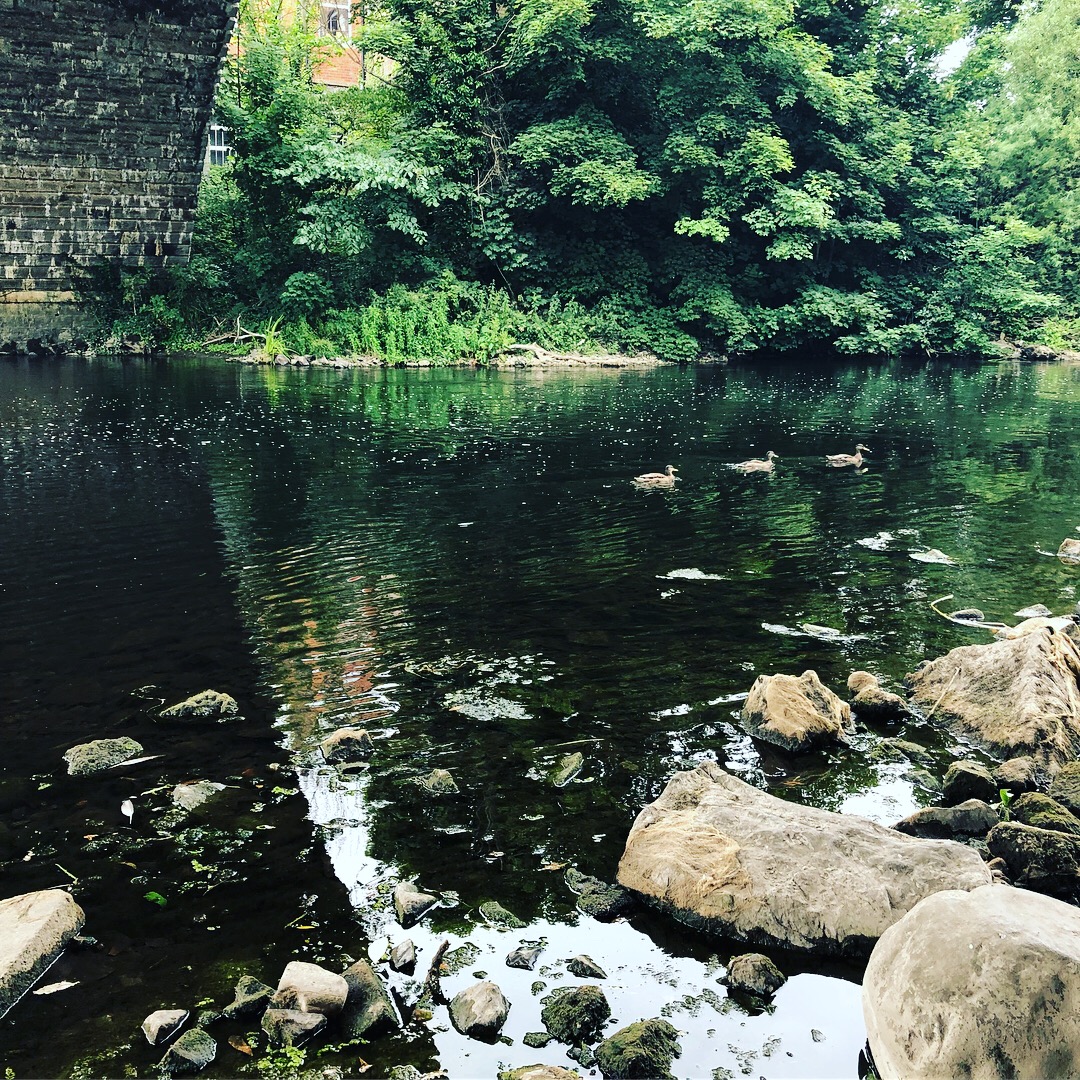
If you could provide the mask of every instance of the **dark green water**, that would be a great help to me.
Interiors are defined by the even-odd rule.
[[[21,1002],[0,1025],[0,1060],[20,1077],[148,1073],[157,1056],[132,1036],[152,1008],[226,1001],[242,971],[274,983],[287,960],[372,955],[405,936],[385,910],[385,888],[406,875],[447,896],[447,906],[414,930],[421,975],[440,940],[473,941],[481,952],[446,987],[452,992],[485,970],[510,997],[509,1045],[469,1042],[451,1030],[444,1010],[403,1037],[360,1048],[374,1076],[407,1062],[465,1079],[536,1061],[572,1065],[556,1044],[532,1051],[519,1040],[541,1026],[533,981],[565,982],[562,960],[585,951],[610,972],[605,988],[618,1023],[666,1014],[683,1034],[677,1076],[855,1077],[863,1038],[857,971],[825,971],[804,959],[777,957],[791,978],[770,1011],[750,1013],[716,982],[732,949],[649,914],[607,926],[577,914],[558,863],[611,879],[632,819],[676,770],[710,758],[780,795],[890,823],[933,797],[907,760],[882,760],[879,738],[896,734],[929,746],[940,767],[971,750],[930,725],[861,730],[852,748],[795,758],[749,740],[738,727],[738,702],[758,673],[815,671],[838,692],[855,667],[897,680],[922,659],[987,636],[940,620],[927,601],[946,594],[1003,622],[1029,603],[1071,612],[1079,571],[1044,555],[1078,527],[1080,369],[1064,367],[708,368],[643,372],[309,371],[224,365],[218,362],[0,361],[0,716],[7,783],[0,793],[4,895],[70,883],[103,950],[66,957],[45,979],[78,985]],[[202,777],[235,786],[215,847],[200,835],[179,846],[157,828],[174,783]],[[161,758],[97,778],[67,779],[59,756],[74,742],[125,733]],[[197,731],[157,722],[155,708],[210,686],[238,697],[244,721]],[[341,725],[367,726],[379,743],[369,769],[343,777],[319,764],[318,739]],[[671,462],[682,470],[676,491],[641,493],[628,479]],[[873,448],[865,473],[825,469],[823,454],[851,450],[858,439]],[[476,909],[494,899],[531,925],[518,933],[486,928]],[[451,769],[463,794],[434,801],[415,782],[434,767]],[[538,972],[508,970],[502,959],[520,941],[544,938]],[[774,476],[739,476],[728,464],[772,449],[782,456]],[[223,1030],[214,1077],[254,1071]],[[565,753],[585,754],[578,780],[554,789],[546,775]],[[910,555],[930,547],[946,552],[956,565],[924,564]],[[139,810],[129,828],[118,803],[133,794]],[[828,640],[802,631],[807,622],[840,631]],[[355,1070],[356,1051],[327,1059]]]

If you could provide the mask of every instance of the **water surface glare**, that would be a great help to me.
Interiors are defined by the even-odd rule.
[[[977,606],[993,621],[1038,602],[1060,615],[1074,610],[1079,570],[1042,554],[1076,533],[1080,463],[1071,437],[1080,416],[1080,367],[999,365],[958,369],[935,365],[668,368],[652,371],[303,370],[175,361],[0,361],[0,717],[7,751],[0,803],[5,894],[71,884],[104,951],[73,961],[75,988],[23,1001],[0,1025],[0,1055],[19,1075],[119,1075],[125,1064],[147,1071],[157,1056],[131,1037],[152,1008],[226,1001],[240,972],[274,984],[286,960],[375,956],[408,935],[420,950],[416,976],[390,979],[409,1005],[440,940],[475,948],[445,986],[453,993],[484,971],[513,1002],[503,1041],[490,1046],[458,1036],[443,1006],[408,1035],[360,1047],[375,1076],[403,1062],[467,1079],[538,1061],[577,1067],[558,1044],[528,1049],[546,992],[576,982],[564,960],[585,952],[607,971],[612,1026],[664,1015],[682,1032],[676,1076],[855,1077],[864,1038],[857,971],[776,953],[790,980],[767,1009],[728,995],[719,980],[736,946],[693,933],[652,912],[604,925],[578,912],[562,873],[567,865],[612,881],[631,821],[676,771],[710,759],[782,797],[891,823],[934,798],[934,779],[956,755],[979,755],[930,723],[861,726],[850,747],[795,757],[749,739],[737,721],[741,700],[758,674],[813,669],[837,692],[857,667],[896,681],[923,659],[989,636],[942,620],[928,602],[951,593],[946,609]],[[201,848],[180,859],[154,831],[177,781],[227,782],[236,789],[236,818],[211,821],[222,861],[210,872]],[[108,778],[66,778],[59,757],[72,743],[123,733],[162,757]],[[245,715],[241,724],[180,731],[155,721],[156,707],[210,687],[235,694]],[[324,764],[318,742],[339,727],[365,727],[377,744],[369,762],[342,772]],[[408,933],[394,923],[388,890],[403,877],[443,896],[441,907]],[[681,471],[675,490],[636,491],[630,478],[672,464]],[[529,925],[515,932],[487,926],[478,907],[493,899]],[[544,945],[535,972],[506,968],[504,957],[523,940]],[[857,441],[871,447],[864,470],[826,468],[824,455],[852,451]],[[935,768],[881,750],[884,736],[921,743]],[[224,1039],[209,1077],[254,1071]],[[452,772],[461,793],[437,798],[418,782],[436,768]],[[730,464],[777,452],[774,474],[739,475]],[[585,764],[564,787],[551,782],[558,763],[578,751]],[[134,794],[139,811],[127,829],[116,807]],[[324,1059],[357,1069],[355,1048]],[[238,823],[247,829],[242,846],[226,843]],[[912,558],[936,548],[952,563]],[[33,797],[11,794],[27,777]]]

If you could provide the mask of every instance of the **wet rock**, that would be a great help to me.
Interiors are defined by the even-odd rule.
[[[905,702],[900,696],[884,689],[878,677],[866,671],[855,671],[848,677],[847,686],[852,698],[852,705],[860,714],[888,719],[898,719],[910,715]]]
[[[670,1068],[673,1060],[681,1052],[677,1031],[667,1020],[649,1019],[631,1024],[600,1043],[596,1049],[596,1061],[605,1080],[621,1080],[625,1078],[647,1078],[651,1080],[671,1080]]]
[[[419,781],[420,785],[430,794],[438,796],[454,795],[459,794],[460,790],[451,773],[444,769],[435,769]]]
[[[775,744],[788,751],[799,752],[821,743],[845,741],[847,733],[853,730],[850,707],[821,683],[815,671],[809,670],[799,677],[784,675],[760,675],[754,683],[741,713],[742,721],[752,736]]]
[[[1068,904],[1008,886],[993,885],[967,893],[943,892],[922,901],[884,934],[872,953],[863,981],[863,1009],[877,1073],[884,1080],[904,1080],[911,1077],[1042,1077],[1075,1075],[1077,1048],[1080,1044],[1080,1014],[1074,1006],[1080,994],[1080,911]]]
[[[1044,775],[1034,760],[1029,757],[1018,757],[1009,759],[997,766],[992,773],[993,779],[999,790],[1005,789],[1015,796],[1027,791],[1037,790],[1045,785]]]
[[[1080,562],[1080,540],[1073,538],[1065,538],[1061,543],[1057,552],[1057,556],[1064,561],[1072,563],[1075,562]]]
[[[142,745],[133,739],[125,737],[110,739],[101,739],[73,746],[64,753],[63,758],[67,765],[68,775],[75,776],[90,775],[113,767],[139,755],[144,751]]]
[[[567,962],[567,968],[571,974],[581,978],[600,979],[607,979],[607,973],[587,955],[582,954],[573,958]]]
[[[950,807],[935,807],[920,809],[894,825],[895,829],[908,835],[929,839],[952,839],[958,837],[984,837],[999,820],[997,808],[975,798]]]
[[[1049,792],[1052,797],[1068,809],[1074,813],[1080,813],[1080,761],[1066,764],[1054,778],[1050,786]]]
[[[1036,604],[1014,612],[1014,617],[1023,619],[1036,618],[1047,618],[1052,616],[1052,611],[1044,605],[1040,604]]]
[[[349,986],[344,977],[312,963],[293,961],[286,966],[270,1005],[272,1009],[320,1013],[327,1016],[334,1016],[342,1011],[349,993]]]
[[[1080,885],[1080,839],[1063,833],[1033,827],[1012,821],[997,824],[986,839],[991,855],[1003,859],[1007,865],[1010,879],[1017,885],[1064,899],[1072,899]]]
[[[583,753],[575,752],[561,758],[549,775],[549,779],[552,785],[558,788],[565,786],[573,780],[583,768],[584,762]]]
[[[324,1029],[328,1021],[324,1014],[316,1012],[308,1012],[292,1009],[282,1009],[270,1008],[262,1015],[261,1028],[266,1035],[269,1043],[272,1047],[300,1046]]]
[[[162,709],[160,716],[166,719],[213,722],[231,719],[239,715],[238,703],[230,695],[211,690],[206,690],[172,706]]]
[[[254,977],[246,975],[240,978],[234,992],[234,1000],[223,1011],[223,1016],[229,1019],[235,1019],[257,1015],[268,1007],[274,992],[272,988]]]
[[[374,750],[374,742],[368,731],[363,729],[340,729],[327,736],[320,744],[320,749],[325,761],[329,764],[345,764],[366,760]]]
[[[1080,820],[1071,811],[1051,797],[1037,792],[1023,793],[1009,803],[1009,819],[1037,828],[1061,832],[1080,837]]]
[[[932,751],[922,745],[906,740],[891,738],[881,740],[880,746],[883,751],[895,753],[907,758],[912,761],[927,767],[933,768],[936,764],[936,760]]]
[[[527,925],[515,916],[496,901],[486,901],[479,906],[479,912],[486,922],[495,927],[503,929],[522,929]]]
[[[177,1034],[187,1020],[190,1014],[189,1010],[176,1009],[172,1010],[157,1010],[146,1017],[142,1023],[141,1029],[148,1043],[152,1046],[160,1045],[169,1041],[173,1036]]]
[[[348,988],[348,995],[340,1019],[340,1027],[346,1038],[350,1040],[362,1038],[371,1039],[396,1030],[400,1025],[397,1012],[381,979],[367,961],[360,959],[344,971],[343,976]]]
[[[393,898],[396,916],[403,928],[408,928],[418,922],[437,902],[437,897],[420,891],[416,886],[415,882],[403,881],[394,888]]]
[[[66,944],[82,929],[85,919],[83,911],[66,892],[59,890],[45,890],[23,894],[0,901],[0,1017],[6,1014],[10,1008],[63,951]]]
[[[520,945],[508,954],[505,962],[508,967],[532,971],[535,967],[536,962],[543,949],[538,946],[532,946]]]
[[[534,1049],[540,1049],[545,1047],[555,1039],[549,1032],[527,1032],[522,1040],[523,1044]]]
[[[455,995],[450,1004],[450,1014],[453,1025],[459,1033],[483,1041],[495,1041],[506,1019],[511,1006],[497,985],[489,981],[481,981]]]
[[[534,1064],[500,1072],[497,1080],[580,1080],[580,1074],[575,1071],[568,1070],[563,1067],[543,1064]]]
[[[545,1027],[556,1040],[571,1046],[595,1042],[612,1012],[603,991],[597,986],[586,985],[576,987],[563,987],[556,990],[546,999],[541,1012],[541,1019]]]
[[[392,970],[406,974],[411,974],[416,964],[416,951],[414,943],[408,938],[393,947],[390,954],[389,962]]]
[[[636,905],[635,898],[628,890],[619,885],[606,882],[601,879],[582,873],[571,867],[566,870],[564,877],[569,888],[578,895],[577,907],[583,912],[600,921],[608,922],[630,913]]]
[[[974,737],[1003,758],[1029,756],[1051,774],[1074,757],[1074,747],[1080,745],[1080,657],[1072,630],[1058,631],[1041,630],[1018,638],[956,648],[937,660],[925,662],[905,679],[912,691],[912,703],[945,719],[962,735]]]
[[[978,853],[961,843],[915,839],[863,819],[780,800],[728,774],[716,764],[706,763],[691,771],[676,773],[656,802],[645,807],[634,822],[619,867],[618,880],[682,921],[737,940],[851,956],[865,955],[882,932],[927,894],[949,888],[971,889],[991,880]]]
[[[998,797],[998,788],[988,768],[981,764],[969,761],[958,761],[949,766],[944,778],[944,799],[947,805],[955,805],[973,799],[985,802],[997,801]]]
[[[980,609],[972,607],[956,610],[950,613],[950,618],[964,622],[981,623],[985,621],[985,613]]]
[[[729,988],[758,996],[762,998],[770,998],[786,982],[786,978],[772,960],[760,953],[749,953],[733,957],[727,966],[727,972],[724,981]]]
[[[204,780],[178,785],[172,791],[171,797],[174,804],[184,810],[190,812],[198,810],[211,800],[219,793],[225,789],[225,785]]]
[[[189,1075],[197,1073],[213,1062],[216,1056],[217,1045],[213,1037],[199,1027],[195,1027],[181,1035],[167,1051],[158,1066],[160,1072],[164,1075]]]

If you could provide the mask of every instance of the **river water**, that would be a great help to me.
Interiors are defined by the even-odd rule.
[[[851,747],[795,757],[748,739],[737,722],[739,703],[758,673],[815,671],[838,692],[856,667],[896,681],[921,660],[988,636],[940,619],[928,602],[950,593],[945,609],[974,606],[1002,622],[1030,603],[1072,612],[1079,572],[1046,555],[1078,528],[1080,368],[1057,366],[778,366],[549,371],[279,369],[202,360],[2,360],[0,365],[0,727],[5,741],[0,816],[4,893],[70,886],[100,947],[68,954],[42,982],[67,988],[26,997],[0,1024],[0,1061],[19,1077],[143,1075],[157,1058],[136,1031],[152,1008],[224,1005],[243,972],[273,983],[290,958],[342,964],[410,936],[420,949],[417,977],[392,980],[409,1003],[440,941],[464,947],[449,993],[486,972],[513,1002],[503,1041],[490,1046],[457,1036],[443,1009],[394,1038],[309,1058],[376,1077],[403,1063],[465,1079],[536,1061],[575,1066],[558,1044],[529,1050],[545,992],[575,981],[563,961],[584,952],[605,968],[615,1026],[664,1015],[682,1032],[676,1076],[856,1077],[864,1038],[857,970],[776,953],[790,979],[767,1009],[728,996],[718,980],[735,948],[648,912],[608,925],[578,913],[562,875],[568,865],[611,881],[632,819],[677,770],[711,759],[780,796],[891,823],[933,799],[934,780],[955,756],[980,756],[932,724],[862,726]],[[61,753],[81,740],[134,736],[152,759],[82,780],[65,776]],[[236,696],[243,719],[206,728],[161,722],[157,709],[208,687]],[[377,746],[368,766],[341,774],[321,763],[318,740],[342,725],[369,729]],[[197,778],[230,785],[215,814],[177,823],[167,817],[172,785]],[[443,905],[407,935],[394,923],[387,892],[403,877],[443,896]],[[245,1028],[224,1026],[211,1076],[256,1075],[254,1059],[229,1045]],[[672,463],[681,470],[675,491],[638,492],[629,479]],[[864,471],[826,469],[823,458],[860,442],[872,448]],[[926,747],[930,768],[879,751],[882,737],[898,736]],[[436,767],[452,771],[461,795],[436,799],[416,782]],[[545,946],[535,972],[506,968],[504,956],[523,940]],[[516,932],[486,925],[478,906],[493,899],[529,925]],[[729,464],[773,449],[781,458],[773,475],[741,476]],[[579,750],[585,765],[573,782],[556,788],[549,775],[563,756]],[[950,565],[912,558],[930,548],[946,554]]]

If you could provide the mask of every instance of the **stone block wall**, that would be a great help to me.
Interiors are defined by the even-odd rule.
[[[106,260],[120,260],[123,265],[161,267],[186,261],[217,77],[234,27],[235,0],[0,0],[0,348],[77,339],[80,322],[72,287],[74,269]]]

